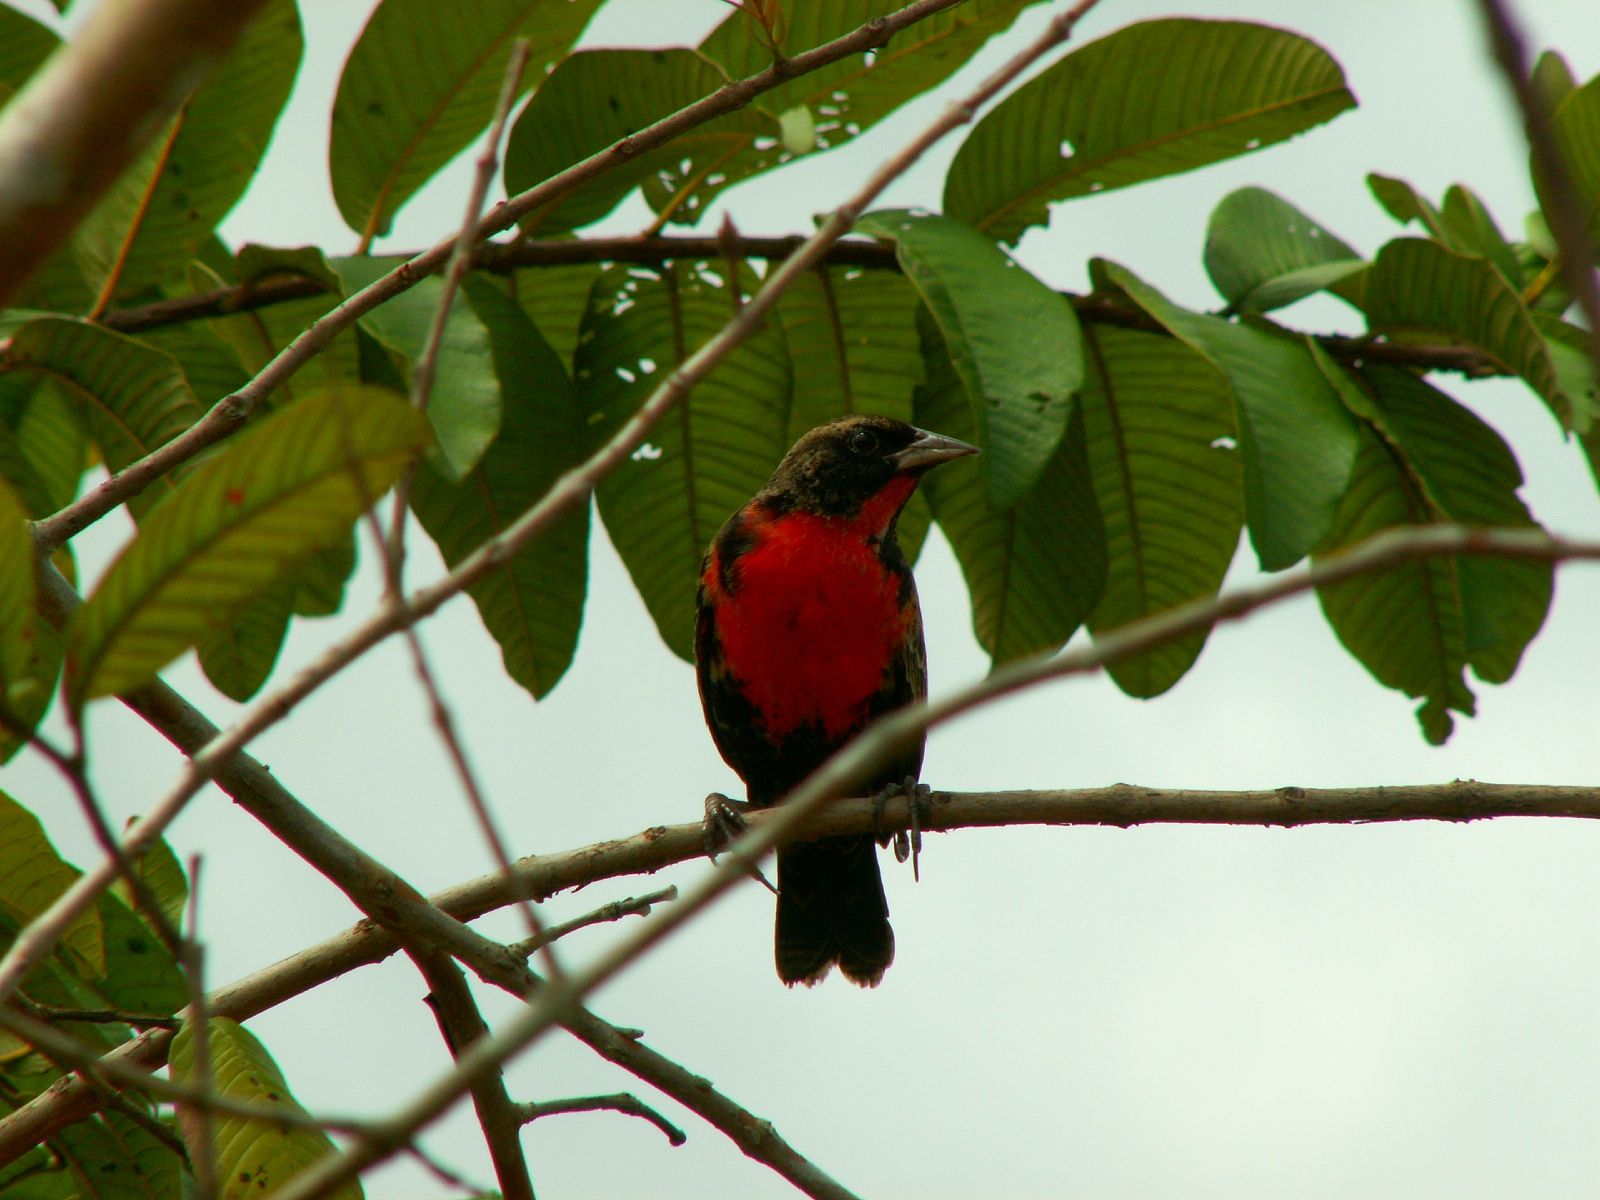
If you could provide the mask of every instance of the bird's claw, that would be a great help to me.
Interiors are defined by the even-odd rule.
[[[748,822],[744,815],[751,806],[747,803],[739,802],[716,792],[706,795],[702,828],[702,842],[706,855],[715,864],[719,853],[727,849],[733,841],[748,829]],[[749,874],[775,895],[777,890],[756,865],[749,868]]]
[[[908,776],[900,782],[887,785],[874,797],[874,823],[880,838],[883,812],[889,800],[897,796],[907,797],[909,814],[908,829],[896,831],[891,838],[897,862],[912,861],[914,879],[920,882],[920,855],[922,847],[922,827],[931,803],[932,790],[928,785],[918,782],[914,776]]]

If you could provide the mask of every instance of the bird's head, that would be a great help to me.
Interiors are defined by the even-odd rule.
[[[794,444],[759,497],[776,510],[800,509],[823,516],[851,519],[862,515],[865,509],[886,507],[885,522],[896,514],[923,473],[943,462],[979,452],[975,446],[889,418],[877,416],[849,416],[813,428]]]

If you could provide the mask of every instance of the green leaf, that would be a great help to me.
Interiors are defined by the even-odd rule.
[[[1217,205],[1208,221],[1204,258],[1207,274],[1232,311],[1263,312],[1284,306],[1345,279],[1365,265],[1358,252],[1293,205],[1263,188],[1247,187],[1232,192]]]
[[[1566,167],[1572,188],[1584,216],[1587,235],[1591,247],[1600,244],[1600,75],[1567,94],[1551,116],[1551,131]],[[1548,178],[1535,167],[1533,174],[1542,209],[1548,213],[1553,204]]]
[[[357,559],[354,531],[328,547],[314,552],[297,572],[293,609],[298,616],[327,616],[338,612],[342,606],[347,583],[354,571]]]
[[[281,1131],[241,1117],[215,1115],[211,1127],[219,1178],[229,1182],[220,1195],[225,1197],[268,1196],[312,1164],[336,1152],[331,1140],[318,1130]],[[207,1025],[211,1080],[197,1078],[193,1028],[186,1024],[172,1041],[170,1063],[174,1079],[194,1084],[207,1084],[224,1097],[253,1104],[274,1105],[303,1116],[306,1110],[295,1100],[280,1068],[259,1040],[234,1021],[213,1017]],[[364,1193],[354,1180],[330,1195],[331,1200],[359,1200]],[[180,1113],[180,1128],[193,1153],[196,1147],[195,1132],[187,1117]]]
[[[19,90],[39,66],[60,43],[60,39],[48,27],[6,5],[0,5],[0,108],[9,94]]]
[[[604,270],[599,264],[580,264],[576,265],[521,270],[509,277],[508,291],[518,302],[563,364],[571,364],[577,346],[580,326],[588,306],[591,289]]]
[[[172,1200],[185,1192],[181,1158],[144,1128],[120,1113],[109,1111],[87,1121],[66,1127],[51,1139],[67,1169],[71,1186],[66,1195],[79,1200]],[[16,1200],[31,1200],[23,1190]],[[11,1200],[13,1193],[9,1188],[4,1194]]]
[[[80,873],[60,858],[36,817],[10,796],[0,790],[0,913],[20,928],[38,917],[75,882]],[[94,977],[104,974],[106,963],[104,928],[99,912],[90,908],[79,915],[68,927],[61,944],[71,953],[83,974]]]
[[[202,407],[208,409],[217,401],[243,388],[250,378],[243,370],[236,350],[208,324],[196,321],[147,330],[138,334],[138,340],[155,347],[172,356],[178,363]]]
[[[1453,185],[1446,191],[1440,216],[1448,235],[1446,244],[1457,251],[1486,258],[1498,269],[1511,287],[1519,289],[1525,284],[1524,272],[1515,249],[1509,244],[1488,210],[1473,192],[1461,185]]]
[[[304,45],[294,0],[273,0],[249,26],[241,39],[169,125],[112,188],[76,233],[71,250],[92,287],[98,292],[120,271],[114,294],[130,297],[163,279],[180,277],[218,223],[241,198],[255,173],[292,88]]]
[[[736,348],[659,423],[631,458],[603,480],[597,490],[598,508],[606,528],[668,647],[687,660],[692,660],[694,599],[701,558],[714,533],[762,486],[784,452],[791,368],[781,333],[769,325]],[[678,263],[662,268],[612,268],[596,284],[576,358],[575,386],[595,443],[613,436],[665,376],[725,325],[732,308],[729,284],[750,292],[753,280],[713,277],[694,264]]]
[[[1084,378],[1082,338],[1076,315],[1066,300],[1015,263],[989,239],[957,221],[935,216],[917,217],[899,210],[866,215],[857,225],[862,233],[893,240],[902,269],[931,312],[975,413],[991,503],[1000,510],[1016,503],[1037,481],[1065,433],[1070,416],[1070,398]]]
[[[188,883],[182,865],[166,840],[158,837],[134,863],[135,872],[156,900],[162,914],[173,929],[182,929],[189,892]],[[136,908],[136,901],[126,880],[119,876],[110,889],[131,910]],[[138,913],[142,920],[145,914]]]
[[[1432,203],[1420,194],[1407,181],[1370,172],[1366,178],[1369,189],[1380,204],[1393,218],[1403,224],[1415,221],[1421,223],[1436,240],[1444,241],[1448,235],[1441,215]]]
[[[1501,273],[1486,260],[1457,254],[1432,241],[1404,237],[1386,244],[1360,282],[1358,299],[1372,329],[1398,339],[1420,335],[1435,341],[1441,334],[1474,347],[1492,358],[1500,369],[1523,378],[1546,402],[1567,430],[1575,426],[1574,402],[1562,390],[1548,350],[1523,302]]]
[[[1015,505],[1003,511],[992,506],[979,473],[968,470],[935,471],[928,476],[922,488],[962,568],[971,597],[975,635],[995,664],[1063,646],[1099,601],[1107,577],[1106,531],[1092,490],[1082,414],[1074,411],[1068,430],[1035,487]],[[927,331],[928,381],[916,394],[919,424],[968,441],[977,434],[971,408],[935,332]]]
[[[389,393],[351,388],[307,397],[247,430],[189,475],[116,559],[70,623],[68,639],[73,703],[138,687],[316,550],[332,544],[344,535],[361,511],[388,488],[422,443],[422,417]]]
[[[500,432],[468,477],[454,483],[427,465],[416,473],[411,498],[413,509],[451,569],[490,537],[500,532],[545,494],[560,475],[582,461],[586,438],[583,422],[563,366],[516,302],[488,281],[470,277],[464,282],[468,300],[488,331],[505,402]],[[587,506],[555,523],[526,550],[468,588],[486,629],[500,646],[507,674],[537,698],[549,693],[569,666],[576,646],[586,593],[589,511]]]
[[[460,481],[477,463],[499,429],[503,399],[493,366],[489,332],[470,306],[457,302],[452,304],[435,362],[435,374],[427,405],[427,418],[433,429],[437,448],[428,460],[450,479]],[[361,327],[414,364],[423,354],[443,293],[443,279],[435,274],[362,316]],[[352,290],[363,288],[390,271],[404,259],[357,257],[336,260],[334,264]]]
[[[1131,25],[1072,53],[1023,85],[981,119],[955,156],[945,182],[943,211],[1010,245],[1030,227],[1047,223],[1049,202],[1108,190],[1189,170],[1276,143],[1330,119],[1356,104],[1334,59],[1317,44],[1286,31],[1244,22],[1168,19]]]
[[[1600,426],[1600,378],[1592,353],[1592,340],[1587,331],[1548,313],[1533,313],[1533,321],[1544,339],[1561,391],[1573,404],[1573,430],[1588,443]]]
[[[531,54],[520,87],[537,86],[571,47],[602,0],[480,0],[467,8],[440,5],[431,0],[385,0],[376,7],[344,66],[333,108],[330,147],[330,173],[335,198],[344,221],[366,241],[387,232],[395,212],[436,172],[480,134],[491,120],[513,42],[528,37]]]
[[[1452,731],[1451,711],[1472,715],[1476,701],[1463,676],[1467,665],[1486,683],[1509,680],[1525,647],[1542,624],[1549,603],[1553,578],[1551,565],[1517,560],[1466,557],[1422,560],[1318,591],[1324,610],[1341,641],[1381,683],[1423,700],[1417,715],[1428,741],[1441,745]],[[1531,526],[1531,516],[1515,494],[1522,481],[1514,457],[1497,434],[1468,410],[1407,372],[1373,367],[1365,373],[1378,421],[1364,431],[1351,488],[1321,556],[1392,526],[1451,521],[1477,526]]]
[[[508,193],[519,193],[721,87],[728,79],[714,64],[688,49],[599,49],[576,52],[560,64],[531,100],[507,137],[505,176]],[[779,121],[758,107],[747,107],[706,122],[652,151],[620,160],[613,168],[521,218],[523,232],[547,234],[581,228],[607,215],[630,192],[648,180],[651,203],[659,211],[681,205],[685,216],[694,219],[710,196],[729,182],[729,163],[738,156],[744,176],[776,164],[781,159]]]
[[[777,317],[788,346],[794,376],[785,441],[791,444],[814,426],[850,413],[871,413],[909,422],[913,421],[913,394],[923,372],[922,349],[916,329],[920,302],[916,291],[898,273],[822,266],[797,278],[778,300]],[[897,537],[909,561],[916,561],[933,516],[921,489],[913,495],[897,522]]]
[[[1097,259],[1092,269],[1129,295],[1136,304],[1220,371],[1232,393],[1242,461],[1246,520],[1262,570],[1278,571],[1302,559],[1327,532],[1344,493],[1357,450],[1357,425],[1304,343],[1261,326],[1234,323],[1179,308],[1127,269]]]
[[[188,988],[173,956],[147,923],[115,894],[105,893],[96,902],[103,925],[106,950],[106,971],[93,982],[112,1007],[125,1011],[167,1016],[177,1012],[188,1002]]]
[[[1530,81],[1546,106],[1547,111],[1553,112],[1577,86],[1577,81],[1564,57],[1556,51],[1547,50],[1540,54],[1531,73]]]
[[[0,371],[21,370],[52,380],[74,400],[85,417],[89,433],[112,471],[120,470],[187,429],[201,414],[200,407],[178,363],[161,350],[87,322],[58,317],[41,317],[25,323],[12,334],[10,346],[0,364]],[[157,499],[176,485],[170,477],[164,477],[129,506],[140,515]]]
[[[243,607],[231,621],[211,631],[197,646],[200,665],[207,678],[218,691],[236,702],[243,703],[256,694],[265,683],[276,663],[286,636],[297,590],[297,578],[305,570],[303,566]]]
[[[60,662],[60,645],[54,633],[35,610],[36,589],[33,540],[25,507],[11,486],[0,479],[0,709],[6,719],[0,722],[0,762],[7,760],[27,741],[27,737],[48,708]]]
[[[1080,395],[1094,492],[1104,523],[1110,563],[1104,593],[1087,623],[1097,635],[1188,601],[1216,594],[1237,546],[1241,524],[1241,484],[1234,423],[1227,389],[1217,372],[1203,358],[1172,338],[1117,328],[1090,326],[1085,330],[1090,368]],[[1159,695],[1178,681],[1198,657],[1207,635],[1203,632],[1167,644],[1108,668],[1120,689],[1141,699]]]
[[[313,247],[280,249],[249,245],[240,250],[237,261],[241,282],[247,286],[285,277],[311,278],[327,285],[329,292],[212,320],[209,327],[234,350],[245,375],[254,376],[298,335],[344,299],[344,283],[319,250]],[[355,331],[349,330],[341,333],[286,382],[269,394],[270,403],[288,403],[297,397],[323,388],[349,386],[361,380]],[[197,282],[206,275],[197,268],[192,271],[199,287],[216,286]]]

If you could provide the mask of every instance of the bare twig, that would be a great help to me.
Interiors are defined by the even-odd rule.
[[[687,1139],[683,1131],[671,1123],[658,1111],[646,1105],[629,1092],[526,1103],[518,1106],[518,1115],[525,1124],[549,1116],[583,1112],[613,1111],[641,1118],[656,1126],[674,1147],[683,1145]]]
[[[534,937],[513,945],[509,948],[518,956],[525,959],[544,946],[572,933],[598,924],[616,922],[628,916],[648,916],[654,905],[676,899],[677,887],[669,887],[638,897],[631,897],[611,902],[577,918],[552,926]],[[520,881],[523,877],[515,866],[512,870]]]
[[[1589,219],[1575,185],[1572,172],[1556,140],[1547,101],[1532,85],[1525,39],[1505,0],[1479,0],[1493,52],[1522,116],[1527,137],[1546,202],[1544,210],[1557,243],[1563,279],[1583,312],[1595,369],[1600,372],[1600,282],[1594,264],[1594,252],[1588,233]]]
[[[437,360],[453,304],[462,280],[472,265],[473,250],[480,238],[479,228],[490,185],[497,170],[499,149],[504,130],[530,56],[531,42],[521,37],[513,43],[483,151],[477,159],[473,184],[469,190],[464,218],[443,276],[440,298],[423,349],[413,365],[411,402],[420,412],[427,409],[437,371]],[[391,589],[396,596],[400,593],[405,553],[405,528],[415,464],[407,466],[395,488],[388,532],[384,545]],[[498,835],[490,827],[486,834],[500,851]]]
[[[471,1095],[501,1193],[505,1200],[534,1200],[534,1193],[520,1137],[521,1112],[507,1092],[501,1071],[487,1073],[477,1079]],[[458,1058],[464,1050],[488,1035],[488,1029],[459,966],[450,955],[436,951],[425,952],[411,951],[411,956],[431,988],[428,1000],[452,1058]]]
[[[49,552],[171,470],[239,428],[262,397],[273,391],[359,317],[444,266],[457,243],[454,234],[343,301],[312,324],[239,391],[221,400],[194,426],[96,487],[68,507],[35,525],[35,540]],[[897,32],[958,4],[963,0],[915,0],[895,12],[868,21],[852,32],[726,86],[575,164],[533,188],[494,206],[477,227],[479,241],[512,226],[520,217],[585,182],[708,121],[747,105],[755,96],[823,66],[881,45]],[[0,144],[0,166],[4,166],[4,147]],[[8,115],[19,106],[15,101],[7,110]]]

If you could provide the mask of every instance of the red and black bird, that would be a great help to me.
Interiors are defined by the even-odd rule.
[[[817,427],[797,441],[764,487],[720,529],[705,556],[699,588],[696,639],[697,672],[704,713],[720,753],[745,782],[748,800],[755,808],[773,805],[876,717],[927,694],[922,616],[909,564],[896,539],[896,519],[926,470],[977,449],[963,442],[882,417],[852,416]],[[894,957],[893,937],[872,837],[847,836],[791,845],[779,850],[775,952],[778,975],[787,984],[816,984],[837,964],[847,980],[875,987]],[[916,779],[921,767],[921,739],[867,782],[874,790]]]

